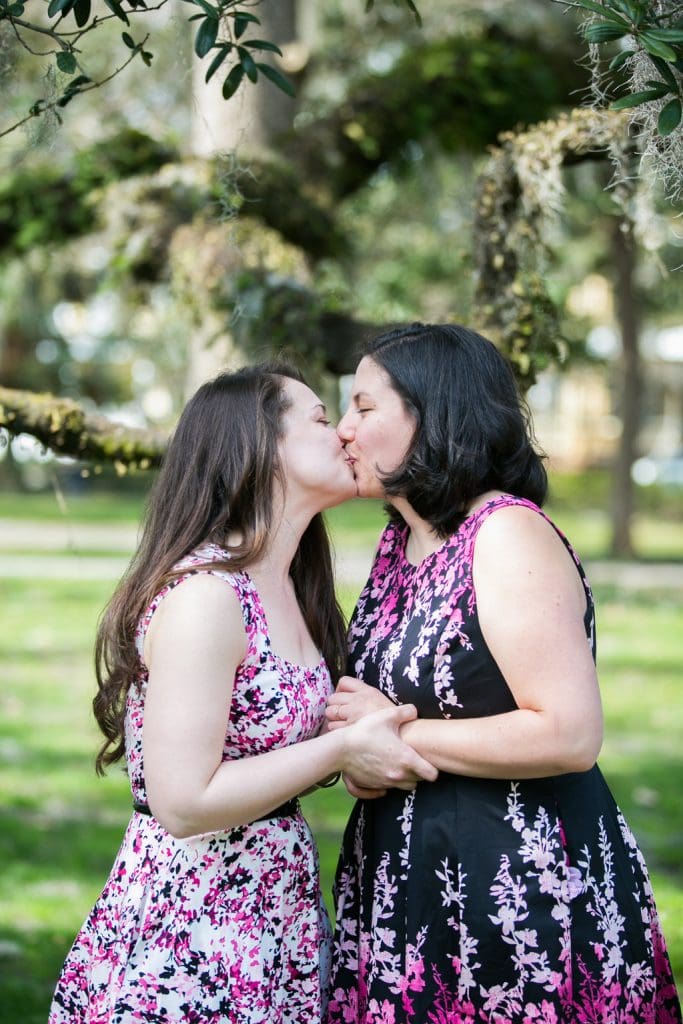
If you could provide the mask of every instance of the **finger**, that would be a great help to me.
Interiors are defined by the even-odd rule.
[[[424,780],[434,782],[438,777],[438,770],[428,761],[420,755],[413,751],[413,756],[410,762],[410,769],[415,775]]]
[[[390,709],[389,713],[395,722],[400,725],[406,722],[415,720],[418,716],[418,714],[416,706],[412,704],[400,704],[394,708]]]
[[[412,791],[417,787],[417,782],[412,780],[406,780],[399,782],[395,783],[395,787],[404,791]]]
[[[361,681],[354,677],[346,676],[342,676],[337,685],[336,692],[354,692],[364,685]]]
[[[358,799],[375,799],[380,797],[386,795],[386,789],[376,789],[363,787],[357,784],[348,776],[344,774],[343,779],[349,794]]]

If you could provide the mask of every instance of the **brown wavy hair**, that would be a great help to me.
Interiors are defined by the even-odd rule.
[[[297,368],[279,360],[222,373],[199,388],[181,415],[149,499],[138,549],[100,619],[95,648],[95,662],[98,690],[93,702],[94,715],[105,738],[95,762],[98,775],[125,754],[124,725],[127,692],[143,670],[134,641],[139,619],[158,591],[178,574],[177,563],[204,542],[215,542],[231,553],[229,561],[210,564],[231,571],[242,570],[262,556],[272,526],[274,486],[276,479],[285,484],[278,458],[278,441],[282,434],[282,420],[289,403],[283,387],[285,377],[304,381]],[[334,591],[330,545],[323,517],[315,514],[302,537],[290,570],[299,603],[312,639],[326,660],[335,683],[340,674],[345,656],[345,625]],[[228,545],[229,532],[239,532],[240,542]]]

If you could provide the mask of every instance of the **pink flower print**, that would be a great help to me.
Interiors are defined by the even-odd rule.
[[[572,900],[578,897],[584,890],[583,878],[579,869],[574,867],[567,868],[567,880],[566,884],[568,900]]]
[[[484,998],[484,1009],[489,1012],[496,1010],[509,1002],[510,994],[503,984],[492,986],[488,989],[481,985],[481,993]],[[503,1012],[495,1013],[494,1019],[497,1024],[513,1024],[513,1021]]]
[[[541,892],[551,894],[555,891],[557,883],[556,877],[553,871],[547,869],[542,871],[539,877],[539,887]]]
[[[394,1007],[388,1000],[383,1000],[381,1006],[376,999],[372,999],[368,1007],[368,1011],[365,1018],[368,1024],[396,1024],[395,1012]]]
[[[560,1024],[555,1010],[553,1006],[544,999],[539,1007],[530,1003],[525,1006],[524,1011],[525,1015],[521,1024]]]

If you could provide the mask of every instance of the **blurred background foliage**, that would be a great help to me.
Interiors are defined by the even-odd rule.
[[[632,519],[637,510],[633,465],[642,456],[651,459],[635,478],[657,478],[660,459],[676,458],[682,448],[683,368],[680,211],[650,177],[617,119],[601,123],[598,111],[562,118],[590,100],[596,73],[587,63],[577,9],[550,0],[470,2],[423,0],[419,25],[406,3],[349,4],[331,0],[258,3],[258,35],[278,45],[283,55],[264,55],[297,89],[293,100],[268,80],[244,84],[227,104],[193,55],[193,35],[182,0],[169,0],[144,21],[154,50],[152,68],[137,59],[101,89],[78,96],[56,116],[46,113],[0,140],[0,383],[3,387],[58,394],[134,427],[170,429],[184,400],[214,369],[285,349],[297,357],[334,407],[340,376],[353,370],[355,347],[370,332],[395,321],[456,319],[490,333],[513,359],[529,391],[541,443],[559,470],[614,466],[611,506],[613,554],[634,554]],[[27,52],[0,19],[0,79],[5,85],[4,124],[64,89],[69,76]],[[7,486],[40,487],[61,465],[22,436],[9,447],[5,433],[0,479]],[[92,79],[106,77],[120,47],[120,21],[111,17],[78,58]],[[92,480],[103,468],[85,467]]]

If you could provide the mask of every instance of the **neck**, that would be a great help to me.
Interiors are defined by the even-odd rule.
[[[247,567],[247,571],[252,575],[267,574],[270,578],[285,582],[289,580],[291,565],[296,553],[303,535],[310,522],[310,515],[298,515],[285,507],[275,519],[267,548],[257,562],[253,563]]]
[[[443,539],[436,533],[428,522],[420,517],[406,500],[402,498],[392,498],[391,502],[401,514],[409,528],[409,534],[406,546],[406,556],[411,563],[418,564],[426,557],[438,549],[443,544]],[[496,490],[491,490],[477,496],[472,502],[467,510],[467,515],[471,515],[489,500],[503,493]]]
[[[410,562],[417,564],[440,547],[444,540],[436,533],[428,522],[420,517],[406,500],[402,498],[392,498],[392,503],[405,521],[409,528],[409,534],[406,546],[406,556]]]

